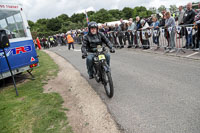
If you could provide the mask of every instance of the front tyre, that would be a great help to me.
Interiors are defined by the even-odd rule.
[[[111,74],[111,72],[107,72],[107,74],[104,70],[103,75],[103,81],[105,82],[103,82],[106,93],[109,98],[112,98],[114,94],[114,88],[112,79]]]

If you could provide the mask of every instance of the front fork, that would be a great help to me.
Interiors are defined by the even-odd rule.
[[[101,77],[103,85],[106,85],[108,82],[106,77],[108,76],[106,76],[109,71],[110,73],[110,67],[106,64],[108,63],[104,62],[101,67]]]
[[[106,62],[106,60],[102,61],[104,62],[99,62],[99,64],[94,64],[94,70],[95,68],[94,72],[95,70],[94,74],[96,75],[94,75],[97,80],[97,82],[103,81],[102,82],[104,85],[106,83],[105,79],[106,73],[110,72],[110,68]]]

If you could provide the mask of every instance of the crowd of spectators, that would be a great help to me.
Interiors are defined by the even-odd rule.
[[[154,14],[147,18],[141,18],[138,15],[133,22],[133,18],[131,18],[125,23],[123,19],[120,19],[120,24],[117,23],[113,25],[108,25],[107,23],[99,25],[98,32],[104,33],[109,40],[113,43],[114,47],[119,48],[123,48],[127,45],[127,48],[137,48],[150,49],[152,43],[155,47],[155,51],[161,48],[159,47],[164,47],[166,51],[164,52],[174,52],[176,49],[177,43],[176,39],[184,39],[183,43],[181,47],[188,49],[200,49],[200,14],[199,10],[192,10],[192,3],[188,3],[186,7],[180,6],[177,15],[172,14],[169,12],[164,10],[161,14]],[[77,30],[72,30],[65,34],[60,34],[48,37],[49,38],[41,38],[42,47],[46,48],[57,46],[58,44],[63,45],[67,45],[67,34],[69,34],[74,38],[75,43],[82,44],[82,37],[89,32],[87,26],[86,28]],[[161,46],[160,42],[164,40],[167,42]],[[198,6],[200,10],[200,2]]]
[[[138,15],[133,22],[133,18],[130,18],[126,24],[121,18],[120,24],[116,23],[115,25],[109,25],[106,23],[99,26],[99,31],[105,34],[114,45],[117,48],[124,48],[127,44],[127,48],[137,48],[150,49],[150,40],[156,46],[155,50],[157,50],[161,47],[160,43],[161,39],[165,39],[167,43],[163,47],[165,47],[166,52],[174,52],[177,45],[176,43],[176,39],[185,39],[185,41],[180,41],[183,42],[182,47],[188,49],[198,49],[200,44],[199,39],[199,22],[200,18],[199,11],[192,9],[192,3],[188,3],[186,7],[180,6],[179,8],[179,12],[175,15],[169,12],[164,10],[161,14],[154,14],[150,16],[152,17],[146,18],[141,18]],[[77,30],[73,33],[75,38],[80,38],[76,41],[81,44],[81,36],[88,33],[88,29],[86,28],[81,30]],[[199,5],[198,4],[200,10],[200,3]],[[178,34],[177,36],[174,34]]]

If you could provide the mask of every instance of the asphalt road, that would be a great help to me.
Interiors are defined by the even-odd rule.
[[[175,57],[149,53],[138,51],[125,49],[117,50],[115,54],[111,54],[111,63],[112,75],[115,88],[115,94],[112,99],[108,99],[102,85],[96,83],[95,80],[88,80],[88,77],[86,69],[85,60],[81,59],[80,47],[76,46],[76,51],[68,51],[66,46],[49,49],[54,52],[55,52],[63,57],[79,70],[83,76],[84,76],[106,104],[110,112],[116,121],[118,123],[125,133],[200,133],[200,61],[198,60],[183,59]]]

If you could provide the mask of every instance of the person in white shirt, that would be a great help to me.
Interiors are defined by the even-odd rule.
[[[150,48],[150,44],[149,40],[147,36],[148,32],[147,34],[147,30],[149,27],[149,25],[143,18],[140,23],[141,23],[142,28],[141,29],[141,35],[140,33],[141,37],[141,40],[143,49],[149,49]]]

